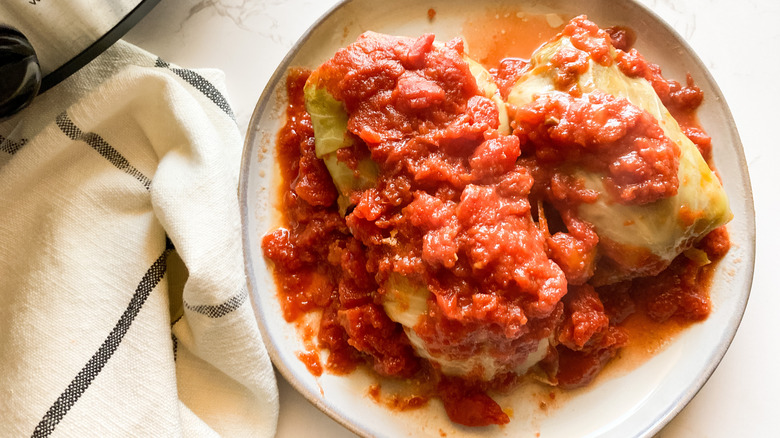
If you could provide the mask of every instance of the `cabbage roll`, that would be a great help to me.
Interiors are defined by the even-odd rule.
[[[336,99],[328,88],[328,79],[323,76],[324,67],[322,66],[312,72],[304,88],[305,106],[311,118],[315,136],[315,148],[317,157],[323,160],[339,193],[338,204],[343,215],[353,203],[348,199],[354,192],[366,189],[375,185],[378,169],[376,163],[368,157],[361,158],[354,169],[338,159],[337,154],[339,149],[353,147],[356,142],[357,135],[348,131],[348,114],[343,102]],[[469,70],[476,80],[480,93],[494,102],[498,110],[500,125],[498,131],[503,134],[508,134],[510,129],[506,105],[492,76],[486,68],[464,53],[462,57],[468,64]],[[365,32],[364,37],[371,38],[384,36],[371,32]],[[434,43],[435,47],[442,48],[442,43]]]
[[[510,132],[506,105],[492,76],[487,69],[466,55],[461,42],[437,43],[429,35],[416,39],[389,36],[367,32],[354,45],[343,50],[312,72],[304,88],[304,100],[314,128],[316,153],[324,162],[339,192],[339,207],[354,235],[370,248],[382,252],[381,245],[392,246],[396,254],[384,263],[391,266],[396,260],[415,257],[425,250],[416,230],[393,230],[381,240],[374,236],[387,230],[364,217],[375,213],[361,210],[361,196],[378,197],[376,187],[386,175],[402,174],[399,185],[410,175],[413,180],[409,194],[427,199],[440,188],[449,188],[453,193],[470,192],[475,200],[483,198],[481,181],[470,176],[469,159],[479,147],[502,156],[502,137],[518,144]],[[526,279],[522,287],[544,289],[544,304],[533,303],[530,297],[500,299],[522,301],[531,309],[527,315],[513,302],[517,320],[530,320],[530,329],[515,321],[504,327],[469,316],[451,317],[442,307],[441,301],[454,300],[458,292],[446,286],[432,287],[408,268],[393,267],[391,273],[377,273],[380,301],[389,318],[401,325],[417,355],[427,359],[443,374],[487,381],[502,373],[512,372],[521,374],[548,354],[554,326],[562,311],[557,301],[566,291],[562,272],[545,256],[543,240],[529,213],[513,213],[506,200],[507,215],[515,215],[505,224],[492,224],[492,229],[511,233],[509,225],[526,227],[514,247],[525,247],[524,239],[533,240],[534,255],[511,269],[510,274]],[[377,109],[366,110],[365,100],[393,93],[405,95]],[[367,148],[372,155],[362,155],[358,162],[340,159],[339,151],[350,148]],[[458,260],[457,250],[430,264],[433,271],[442,263],[450,270]],[[381,131],[373,132],[359,119],[367,113],[381,121]],[[428,159],[433,171],[421,172],[414,166]],[[437,60],[422,67],[421,57],[429,55]],[[397,150],[410,150],[419,156],[398,156]],[[438,332],[435,326],[440,321],[449,326],[446,332]],[[451,109],[466,102],[465,112],[453,113]],[[495,165],[486,165],[484,173],[493,177]],[[394,204],[399,215],[408,200]],[[443,245],[452,244],[454,235],[440,241]],[[523,199],[510,201],[518,205],[528,205]],[[431,251],[444,253],[437,243]],[[508,168],[515,167],[515,158],[510,158]],[[447,167],[446,173],[438,171],[437,165]],[[392,148],[393,144],[418,146]],[[501,292],[482,293],[483,298]],[[484,193],[494,193],[496,189],[484,189]]]
[[[640,276],[655,275],[667,266],[674,258],[712,230],[728,222],[732,218],[725,192],[716,174],[712,171],[694,143],[688,138],[659,98],[650,82],[641,77],[630,77],[622,72],[616,61],[617,50],[610,45],[601,53],[579,49],[572,39],[577,38],[592,46],[598,45],[593,36],[580,34],[568,35],[564,33],[538,49],[532,56],[528,70],[520,77],[508,93],[507,102],[520,111],[545,99],[568,99],[572,102],[604,102],[604,95],[626,100],[655,119],[665,135],[679,150],[676,193],[647,202],[627,202],[605,187],[606,174],[581,167],[569,169],[569,174],[582,184],[585,189],[597,193],[595,200],[580,203],[575,213],[578,218],[592,224],[599,239],[598,249],[600,260],[591,284],[608,284]],[[577,66],[560,61],[586,58],[588,63]],[[559,120],[547,120],[548,124],[564,123]]]

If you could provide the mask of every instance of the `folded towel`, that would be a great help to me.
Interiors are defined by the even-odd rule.
[[[0,436],[157,436],[274,436],[278,414],[278,394],[274,373],[261,339],[248,296],[242,253],[237,185],[243,139],[228,104],[222,74],[213,70],[189,70],[175,67],[121,40],[74,76],[37,98],[29,108],[0,124],[0,417]]]

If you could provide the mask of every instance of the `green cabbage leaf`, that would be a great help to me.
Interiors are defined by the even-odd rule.
[[[350,204],[349,198],[352,192],[372,187],[376,184],[378,169],[376,163],[369,158],[364,158],[358,163],[357,172],[343,162],[338,160],[337,153],[339,149],[353,146],[354,141],[347,128],[348,116],[343,104],[332,96],[325,88],[318,85],[317,76],[314,72],[304,87],[304,102],[311,119],[315,137],[315,152],[317,157],[322,159],[339,193],[338,203],[340,211],[343,215]]]

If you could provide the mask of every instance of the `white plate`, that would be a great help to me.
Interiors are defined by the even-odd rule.
[[[549,1],[516,2],[492,0],[475,1],[467,0],[398,1],[350,0],[335,7],[306,32],[277,69],[260,98],[249,126],[242,163],[240,189],[246,269],[250,284],[252,300],[270,356],[282,375],[313,404],[354,432],[364,436],[449,436],[544,437],[605,436],[614,437],[651,436],[677,414],[693,397],[718,365],[734,336],[746,305],[752,280],[755,246],[755,224],[751,187],[739,136],[722,94],[705,67],[680,36],[645,7],[627,0]],[[285,107],[285,77],[290,67],[314,68],[366,30],[410,36],[432,31],[442,41],[459,35],[465,20],[501,6],[538,13],[585,14],[602,27],[621,24],[637,31],[637,48],[647,59],[662,66],[665,77],[683,80],[689,71],[706,95],[698,114],[702,124],[713,139],[715,161],[724,182],[735,217],[729,226],[733,247],[719,266],[711,293],[714,308],[708,319],[687,329],[664,350],[631,372],[599,379],[596,384],[556,401],[551,409],[540,410],[537,393],[543,389],[530,384],[499,400],[502,406],[513,408],[512,420],[507,426],[469,429],[452,424],[436,400],[419,410],[395,412],[375,403],[366,395],[373,378],[358,371],[348,376],[324,375],[316,379],[294,354],[304,349],[294,326],[284,322],[272,277],[259,246],[263,235],[274,226],[277,173],[275,163],[275,136],[283,123]],[[436,9],[435,20],[428,20],[428,8]]]

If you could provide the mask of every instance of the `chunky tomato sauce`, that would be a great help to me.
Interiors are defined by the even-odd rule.
[[[584,102],[563,93],[512,111],[513,133],[500,132],[498,106],[482,93],[464,58],[461,39],[435,46],[433,34],[413,39],[371,34],[337,53],[319,69],[320,80],[347,111],[352,146],[338,150],[338,159],[357,172],[358,161],[371,158],[380,170],[374,186],[348,194],[351,207],[343,217],[336,202],[339,195],[325,165],[316,155],[312,122],[304,107],[303,89],[310,72],[296,69],[289,74],[287,120],[276,142],[282,178],[283,227],[266,234],[261,245],[273,265],[285,320],[295,322],[311,311],[321,312],[315,343],[328,352],[324,365],[309,351],[298,354],[312,372],[348,373],[363,363],[383,376],[411,379],[419,383],[420,393],[398,400],[399,407],[418,407],[433,397],[440,399],[452,421],[472,427],[508,423],[509,415],[489,396],[492,390],[509,388],[519,381],[513,371],[540,350],[543,357],[535,372],[550,383],[567,389],[587,385],[632,337],[621,325],[631,314],[643,313],[656,323],[702,320],[709,312],[708,283],[715,265],[682,254],[659,275],[599,286],[589,283],[597,267],[599,239],[592,226],[576,217],[577,205],[597,198],[567,171],[573,167],[604,172],[606,186],[621,204],[644,204],[676,194],[679,149],[663,133],[656,120],[624,99],[596,93]],[[687,86],[663,78],[658,69],[629,47],[634,37],[624,29],[602,30],[583,19],[575,19],[562,29],[575,45],[601,63],[611,63],[610,42],[617,42],[619,67],[628,75],[646,78],[682,122],[685,131],[709,159],[709,139],[696,123],[695,112],[702,94],[689,77]],[[428,289],[427,308],[413,328],[417,340],[411,341],[408,328],[390,319],[384,307],[394,277]],[[560,67],[555,86],[566,90],[586,65],[580,55],[562,52],[553,62]],[[503,95],[525,69],[526,61],[514,58],[500,61],[492,73]],[[700,241],[693,249],[714,262],[728,251],[728,235],[722,227]],[[441,363],[421,357],[413,342],[423,343],[428,353],[442,362],[467,363],[474,355],[492,358],[494,370],[480,362],[458,376],[443,372]],[[378,400],[379,387],[370,392]]]

